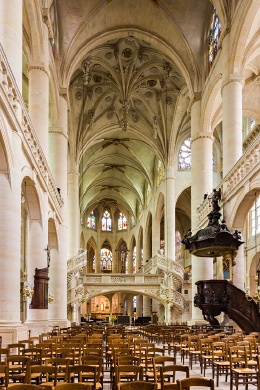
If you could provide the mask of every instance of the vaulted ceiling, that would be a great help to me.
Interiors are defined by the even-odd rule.
[[[148,185],[152,191],[155,187],[155,170],[159,159],[165,167],[180,134],[190,128],[190,119],[187,111],[192,91],[199,79],[203,63],[203,47],[205,28],[209,21],[212,4],[207,0],[200,0],[199,5],[192,0],[177,0],[173,2],[165,0],[130,0],[73,0],[56,0],[59,25],[59,59],[61,76],[64,81],[69,74],[69,104],[70,114],[69,145],[70,155],[75,157],[79,167],[80,177],[80,202],[81,214],[91,211],[103,200],[116,202],[118,207],[129,211],[135,218],[139,207],[145,208],[145,196]],[[113,30],[117,31],[115,35],[104,41],[99,37]],[[127,31],[120,32],[125,22]],[[123,13],[124,8],[129,10],[127,14]],[[112,26],[111,18],[116,19]],[[133,28],[128,27],[131,21]],[[142,29],[141,34],[135,31]]]

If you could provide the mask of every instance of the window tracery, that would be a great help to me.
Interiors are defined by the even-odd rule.
[[[125,216],[122,212],[119,213],[118,222],[118,230],[127,230],[127,220]]]
[[[55,40],[54,38],[56,30],[55,23],[55,14],[54,1],[53,1],[50,7],[49,12],[50,18],[52,25],[53,37],[51,39],[52,52],[55,57]]]
[[[133,252],[133,273],[136,273],[136,247],[135,245]]]
[[[179,156],[179,169],[190,169],[191,167],[191,137],[188,137],[182,144],[180,149]]]
[[[211,22],[209,34],[209,69],[211,69],[215,58],[216,58],[218,52],[218,48],[219,40],[221,32],[221,26],[215,7],[213,7],[213,10]]]
[[[112,221],[110,211],[107,209],[106,209],[103,214],[102,219],[102,231],[111,231],[111,227]]]
[[[95,218],[94,211],[92,211],[88,217],[87,223],[87,227],[93,229],[95,229],[96,225],[95,222]]]
[[[112,269],[112,253],[109,249],[103,248],[101,250],[101,261],[100,268],[101,266],[101,271],[108,270],[106,271],[111,271]]]

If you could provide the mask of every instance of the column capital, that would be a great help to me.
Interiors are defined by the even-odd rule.
[[[242,86],[243,89],[245,83],[244,76],[239,74],[230,74],[229,77],[229,79],[223,83],[222,82],[221,93],[222,94],[225,87],[231,83],[240,83]]]
[[[211,139],[209,140],[213,141],[213,135],[210,133],[200,132],[198,133],[192,137],[191,142],[191,144],[195,141],[199,139],[206,138]]]
[[[39,70],[45,72],[49,79],[50,76],[48,70],[46,68],[44,63],[42,62],[29,62],[27,66],[28,73],[32,70]]]
[[[66,102],[67,104],[68,102],[68,89],[64,87],[60,87],[59,91],[60,95]]]
[[[53,33],[52,24],[50,19],[49,8],[43,8],[42,14],[42,18],[44,25],[45,23],[48,29],[48,35],[50,40],[54,39],[53,38]]]
[[[199,101],[201,101],[202,98],[201,93],[202,92],[193,92],[192,96],[191,97],[189,105],[187,111],[189,114],[191,111],[191,107],[192,109],[193,104]]]

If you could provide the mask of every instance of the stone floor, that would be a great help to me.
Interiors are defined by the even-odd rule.
[[[219,381],[219,387],[216,387],[216,379],[215,382],[215,390],[229,390],[230,388],[230,382],[229,377],[228,375],[227,382],[225,382],[225,375],[221,375]],[[190,376],[193,377],[203,377],[200,370],[200,366],[199,361],[197,364],[193,363],[192,371],[191,369],[190,372]],[[112,390],[112,388],[111,383],[105,383],[109,381],[110,377],[110,371],[108,370],[104,372],[104,385],[103,390]],[[206,371],[206,375],[205,377],[209,379],[212,378],[212,369],[207,367]],[[256,386],[252,385],[248,385],[248,390],[256,390]],[[177,355],[177,359],[176,363],[178,364],[182,364],[181,360],[179,355]],[[243,385],[239,385],[239,390],[244,390],[245,386]],[[193,387],[192,390],[197,390],[203,388],[197,387]],[[185,377],[180,375],[175,379],[182,379]],[[184,363],[187,365],[189,364],[188,359],[186,359]],[[235,390],[235,386],[233,384],[233,390]]]

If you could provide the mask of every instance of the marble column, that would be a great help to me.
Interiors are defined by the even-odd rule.
[[[59,115],[56,126],[49,129],[49,165],[56,184],[60,191],[64,204],[62,208],[62,214],[63,222],[59,227],[57,234],[58,242],[58,249],[54,249],[51,258],[49,273],[49,290],[54,293],[54,300],[49,306],[49,319],[53,325],[60,323],[61,327],[65,327],[67,323],[67,297],[64,293],[67,288],[67,237],[68,233],[67,222],[67,142],[67,133],[68,127],[67,120],[68,116],[67,109],[67,103],[65,99],[60,96],[59,105]]]
[[[0,334],[3,338],[3,346],[12,340],[17,340],[17,331],[14,329],[20,327],[20,274],[21,232],[21,168],[22,164],[21,155],[21,137],[13,131],[12,136],[12,148],[14,157],[12,169],[9,176],[8,172],[1,171],[0,176],[0,195],[1,199],[0,204],[1,230],[0,228],[0,247],[1,249],[0,264]]]
[[[242,155],[243,149],[242,118],[242,91],[244,83],[244,79],[242,75],[236,74],[230,74],[230,60],[231,56],[230,33],[226,33],[222,43],[222,51],[221,55],[222,57],[222,126],[223,148],[223,178],[229,172]]]
[[[18,88],[22,94],[22,45],[23,37],[22,22],[23,0],[14,0],[8,1],[4,0],[0,0],[0,41],[6,54],[7,58],[16,81]]]
[[[42,45],[40,49],[41,53],[41,58],[36,61],[28,63],[29,79],[29,113],[31,118],[43,151],[47,160],[48,160],[48,139],[49,117],[49,78],[48,74],[49,58],[49,50],[48,29],[44,22],[42,25]]]
[[[195,233],[197,225],[197,208],[203,201],[203,197],[205,193],[211,194],[212,190],[212,178],[213,174],[212,167],[212,136],[210,132],[201,132],[201,101],[199,100],[193,103],[191,110],[191,153],[192,157],[191,172],[191,213],[192,233]],[[193,298],[197,291],[196,281],[200,280],[213,279],[213,258],[201,258],[192,256],[192,296]],[[200,309],[192,306],[192,322],[203,321],[203,317]]]
[[[167,171],[165,177],[165,194],[166,192],[165,201],[165,256],[170,259],[175,260],[175,184],[174,167],[171,165],[167,167]]]
[[[68,260],[74,256],[78,255],[79,245],[79,225],[80,221],[79,220],[80,216],[79,209],[79,173],[74,166],[74,170],[69,168],[68,175]]]

